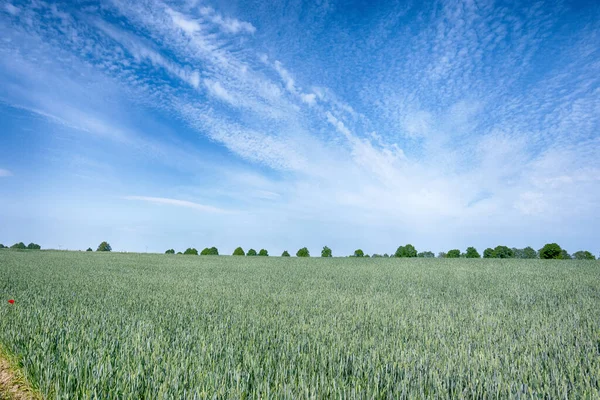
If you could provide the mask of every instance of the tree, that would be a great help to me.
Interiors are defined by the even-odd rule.
[[[177,252],[177,255],[181,255],[184,253],[181,252]]]
[[[500,246],[495,247],[493,251],[493,258],[513,258],[514,256],[513,250],[507,247],[508,246],[504,246],[498,245]]]
[[[183,254],[186,255],[198,255],[198,253],[197,249],[193,248],[187,248],[184,252]]]
[[[267,250],[265,249],[261,249],[258,254],[260,256],[267,256],[269,255]]]
[[[484,258],[494,258],[494,250],[491,248],[487,248],[484,250],[483,257]]]
[[[41,248],[41,246],[37,244],[33,243],[30,243],[27,247],[27,249],[34,250],[40,250]]]
[[[98,247],[96,251],[108,252],[112,251],[112,249],[109,243],[105,241],[103,241]]]
[[[385,258],[389,258],[389,257],[388,253],[384,253],[383,257]]]
[[[417,254],[417,257],[424,258],[434,258],[435,256],[435,254],[433,252],[429,251],[425,251]]]
[[[286,250],[284,250],[281,256],[282,257],[290,257],[290,255],[288,251]]]
[[[242,247],[239,247],[235,249],[232,255],[235,256],[245,256],[245,253]]]
[[[364,253],[363,250],[359,249],[355,250],[355,251],[353,255],[355,257],[364,257]]]
[[[0,243],[0,249],[2,249],[6,247],[4,245]]]
[[[577,260],[594,260],[596,259],[594,255],[588,251],[578,251],[573,254],[573,258]]]
[[[461,254],[459,249],[452,249],[446,253],[446,258],[460,258]]]
[[[439,252],[437,257],[440,258],[445,258],[447,257],[447,253],[445,252]]]
[[[219,255],[218,253],[218,249],[215,247],[210,247],[212,248],[207,248],[203,249],[200,255]]]
[[[321,253],[321,257],[332,257],[332,251],[329,247],[325,246],[324,246]]]
[[[297,257],[310,257],[310,255],[309,251],[306,247],[302,247],[304,248],[299,249],[296,254]]]
[[[472,247],[468,247],[466,250],[466,258],[479,258],[481,257],[476,248]]]
[[[256,250],[255,250],[251,248],[252,249],[249,249],[246,255],[249,256],[257,256],[257,254]]]
[[[370,257],[373,258],[382,258],[382,255],[375,253]]]
[[[538,258],[537,252],[531,247],[529,246],[523,249],[523,254],[525,259],[534,259]]]
[[[564,249],[562,249],[561,252],[561,258],[565,260],[569,260],[572,259],[571,255]]]
[[[542,259],[561,259],[562,255],[562,250],[560,246],[558,244],[554,243],[548,243],[550,244],[545,244],[542,249],[539,250],[539,257]]]
[[[165,254],[175,254],[175,253],[174,249],[169,249],[165,251]]]
[[[405,245],[407,246],[399,246],[395,253],[395,257],[417,257],[418,253],[414,246],[410,244]]]
[[[92,248],[88,247],[86,251],[87,252],[92,252],[93,251]]]
[[[20,243],[16,243],[10,247],[12,248],[10,249],[21,249],[19,250],[27,249],[26,245],[22,242],[18,242]]]

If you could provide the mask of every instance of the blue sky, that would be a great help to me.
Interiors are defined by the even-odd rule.
[[[508,246],[540,248],[546,242],[557,242],[572,252],[582,249],[600,252],[600,6],[591,2],[544,2],[446,1],[431,2],[251,1],[114,1],[21,2],[0,0],[0,243],[35,242],[47,248],[85,249],[107,239],[115,250],[134,251],[216,247],[229,255],[236,246],[268,249],[272,255],[306,246],[316,256],[326,244],[338,255],[350,255],[358,247],[369,253],[392,253],[398,245],[412,243],[420,250],[445,251],[452,248]]]

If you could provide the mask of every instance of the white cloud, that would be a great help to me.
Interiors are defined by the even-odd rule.
[[[200,10],[201,15],[202,15],[208,19],[213,23],[219,26],[223,32],[228,33],[236,34],[241,32],[245,32],[250,34],[254,34],[256,32],[256,28],[250,23],[233,18],[224,17],[220,14],[216,12],[213,8],[209,7],[201,7]]]
[[[15,16],[19,14],[21,10],[17,7],[13,5],[10,3],[6,3],[4,7],[7,12],[12,15]]]
[[[0,177],[8,177],[13,175],[12,172],[6,169],[0,169]]]
[[[128,200],[149,202],[149,203],[161,205],[169,205],[181,207],[189,208],[204,212],[213,213],[229,213],[232,212],[224,209],[206,205],[201,204],[189,201],[173,199],[169,198],[153,197],[141,196],[125,196],[124,199]]]

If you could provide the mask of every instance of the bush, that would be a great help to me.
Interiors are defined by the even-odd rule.
[[[105,241],[103,241],[98,247],[96,251],[104,252],[108,252],[112,251],[112,249],[109,243]]]
[[[256,250],[255,250],[251,248],[252,249],[249,249],[246,255],[249,256],[257,256],[257,254]]]
[[[452,249],[446,253],[446,258],[460,258],[461,255],[460,250],[456,249]]]
[[[418,253],[414,246],[410,244],[405,245],[407,246],[399,246],[395,253],[395,257],[417,257]]]
[[[466,250],[466,255],[465,253],[466,258],[482,258],[476,249],[477,248],[472,247],[468,247]]]
[[[22,242],[18,242],[20,243],[16,243],[9,248],[14,249],[18,249],[22,250],[27,249],[26,245]]]
[[[573,254],[574,259],[579,260],[594,260],[596,259],[594,255],[591,252],[587,251],[578,251]]]
[[[93,251],[92,248],[88,247],[86,251],[87,252],[92,252]]]
[[[494,258],[494,250],[491,248],[487,248],[484,250],[483,257],[484,258]]]
[[[290,257],[290,255],[288,251],[286,250],[284,250],[281,256],[282,257]]]
[[[554,243],[551,243],[544,245],[542,249],[539,250],[539,257],[542,259],[561,259],[562,255],[562,250],[560,246],[558,244]]]
[[[242,247],[239,247],[235,249],[232,255],[235,256],[245,256],[245,253]]]
[[[429,251],[425,251],[417,254],[417,257],[424,258],[434,258],[435,256],[435,254],[433,252]]]
[[[258,254],[258,256],[267,256],[269,255],[267,250],[265,249],[261,249]]]
[[[181,252],[177,252],[177,255],[181,255],[184,253]]]
[[[33,243],[30,243],[27,247],[27,249],[34,250],[40,250],[41,248],[41,246],[37,244]]]
[[[364,253],[362,249],[357,249],[352,256],[355,257],[364,257]]]
[[[165,254],[175,254],[175,253],[174,249],[169,249],[165,251]]]
[[[325,246],[324,246],[321,253],[321,257],[332,257],[332,251],[329,247]]]
[[[200,255],[219,255],[218,250],[216,247],[210,247],[212,248],[207,248],[203,249]]]
[[[309,251],[306,247],[302,247],[304,248],[299,249],[296,254],[297,257],[310,257],[310,255]]]
[[[383,257],[385,258],[389,258],[389,255],[386,253],[384,253]]]
[[[197,249],[193,248],[187,248],[184,252],[183,254],[186,255],[198,255],[198,253]]]

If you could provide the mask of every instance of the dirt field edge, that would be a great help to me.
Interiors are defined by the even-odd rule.
[[[1,344],[0,346],[0,400],[41,400],[43,398],[29,383],[22,372],[17,366],[16,359],[9,354]]]

